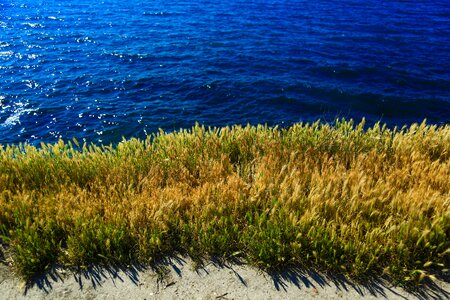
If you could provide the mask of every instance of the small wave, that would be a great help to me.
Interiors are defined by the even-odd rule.
[[[20,117],[26,113],[28,113],[36,111],[36,109],[27,109],[29,108],[17,107],[12,113],[1,125],[0,123],[0,127],[11,127],[21,123],[20,121]]]
[[[5,105],[6,100],[6,96],[0,96],[0,115],[9,115],[4,122],[0,124],[0,127],[11,127],[21,123],[20,120],[21,116],[34,112],[38,110],[37,108],[28,108],[29,102],[23,102],[19,101],[14,103],[8,103]],[[4,119],[0,117],[0,120]]]
[[[90,42],[88,43],[94,42],[95,44],[95,42],[92,38],[88,37],[82,37],[77,39],[76,38],[77,43],[86,43]]]
[[[60,21],[64,21],[64,19],[63,18],[59,18],[55,16],[48,16],[47,19]]]
[[[39,49],[44,48],[42,46],[38,45],[28,44],[27,47],[29,49],[38,48]]]
[[[41,24],[37,23],[33,23],[25,22],[27,23],[22,23],[22,25],[24,25],[28,26],[32,28],[44,28],[45,26]]]
[[[109,55],[127,60],[153,60],[156,58],[153,56],[148,54],[134,53],[124,53],[116,52],[112,52],[110,53],[106,53],[104,54]]]
[[[154,12],[143,12],[142,15],[147,16],[166,16],[179,15],[179,13],[171,12],[158,11]]]
[[[0,51],[0,57],[8,57],[13,55],[15,53],[12,51]]]
[[[141,14],[146,15],[162,15],[165,13],[161,11],[162,12],[144,12]]]
[[[23,84],[24,82],[25,84],[28,88],[33,89],[39,87],[39,84],[33,80],[22,80]]]

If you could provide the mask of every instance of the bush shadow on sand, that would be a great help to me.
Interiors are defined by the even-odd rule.
[[[202,280],[201,274],[206,277],[212,269],[226,269],[232,271],[234,275],[243,286],[247,287],[247,279],[241,274],[242,268],[246,267],[244,262],[238,259],[224,261],[216,258],[200,261],[194,261],[184,256],[173,256],[169,258],[158,259],[155,263],[146,265],[137,263],[129,265],[97,265],[84,268],[63,268],[55,265],[46,272],[35,277],[25,285],[24,294],[26,296],[29,290],[37,288],[45,293],[50,294],[55,283],[63,283],[69,280],[75,280],[80,290],[88,288],[96,290],[107,281],[116,282],[127,282],[137,286],[141,285],[143,274],[150,272],[159,290],[167,288],[176,282],[168,280],[171,274],[182,279],[188,267],[199,275],[198,280]],[[319,291],[328,287],[334,287],[338,293],[344,294],[352,290],[357,292],[360,296],[372,296],[384,298],[388,297],[388,293],[404,299],[409,299],[403,294],[398,293],[398,288],[394,287],[385,278],[374,278],[366,282],[354,282],[342,275],[324,274],[309,268],[294,266],[290,266],[281,269],[266,271],[258,270],[258,274],[269,278],[276,290],[281,293],[294,286],[299,289],[310,289]],[[450,291],[443,288],[431,280],[428,280],[415,289],[410,288],[405,291],[410,295],[422,299],[450,299]],[[439,274],[439,280],[446,283],[450,282],[450,274]]]

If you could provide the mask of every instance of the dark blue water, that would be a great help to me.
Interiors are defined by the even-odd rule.
[[[101,2],[86,0],[0,0],[0,143],[53,141],[59,138],[108,143],[117,141],[124,137],[143,137],[161,128],[168,130],[191,127],[195,122],[215,126],[231,124],[261,123],[287,125],[293,122],[321,120],[332,122],[335,117],[360,118],[364,116],[370,123],[380,121],[399,126],[428,119],[429,123],[450,124],[450,2],[446,0],[427,1],[331,0],[286,1],[264,0],[192,1],[108,0]]]

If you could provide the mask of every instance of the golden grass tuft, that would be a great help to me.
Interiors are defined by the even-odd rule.
[[[311,265],[322,270],[343,273],[358,279],[385,274],[398,283],[417,282],[450,267],[450,127],[421,124],[392,130],[378,124],[365,130],[364,121],[357,125],[350,121],[341,120],[332,125],[319,123],[294,125],[286,129],[263,126],[238,126],[209,129],[197,125],[191,129],[172,133],[159,133],[145,140],[131,139],[112,146],[79,145],[77,141],[56,144],[0,146],[0,241],[11,253],[14,264],[27,279],[56,262],[69,266],[84,266],[94,263],[126,263],[137,260],[147,262],[163,255],[180,252],[196,257],[213,255],[225,258],[239,254],[251,263],[264,268],[271,268],[291,264]]]

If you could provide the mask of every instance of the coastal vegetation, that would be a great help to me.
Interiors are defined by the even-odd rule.
[[[11,262],[21,275],[28,279],[56,263],[69,267],[84,267],[94,264],[127,264],[138,261],[145,263],[176,253],[187,254],[194,258],[220,257],[226,259],[237,257],[266,270],[294,264],[342,274],[362,281],[375,276],[386,276],[396,283],[415,283],[448,271],[450,258],[450,125],[428,125],[424,122],[399,129],[390,129],[380,123],[366,129],[363,120],[359,125],[351,121],[340,120],[331,125],[318,122],[311,124],[295,124],[288,128],[257,126],[210,128],[197,125],[191,129],[168,133],[160,132],[144,140],[136,139],[124,140],[116,145],[79,144],[76,140],[36,146],[25,144],[0,146],[0,252],[0,258]]]

